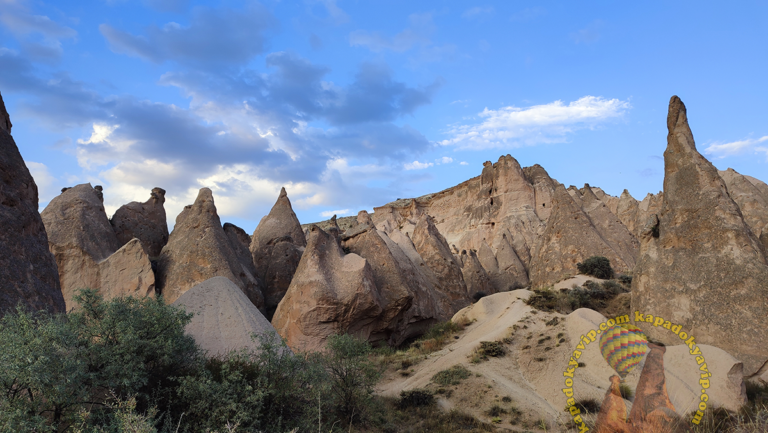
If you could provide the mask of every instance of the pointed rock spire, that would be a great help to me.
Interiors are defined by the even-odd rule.
[[[213,277],[220,276],[227,278],[238,286],[256,307],[261,308],[260,302],[261,296],[258,283],[246,267],[242,266],[228,236],[223,229],[215,204],[212,191],[208,188],[201,188],[193,205],[187,206],[177,218],[176,224],[167,244],[162,250],[158,262],[157,283],[166,302],[172,303],[194,286]]]
[[[275,204],[268,215],[263,217],[253,234],[250,249],[254,264],[264,285],[263,290],[267,318],[271,319],[274,311],[288,289],[306,243],[304,232],[293,210],[285,188],[283,187]]]
[[[713,165],[697,151],[687,119],[686,107],[675,95],[670,101],[668,119],[668,145],[664,154],[665,162],[664,190],[661,208],[655,227],[649,227],[649,235],[642,237],[640,257],[634,272],[631,310],[664,318],[682,326],[699,343],[716,345],[744,362],[744,376],[754,374],[768,359],[768,338],[764,331],[768,325],[768,303],[755,301],[768,298],[768,263],[764,249],[745,222],[737,205],[729,196],[726,185]],[[636,323],[651,339],[669,344],[679,340],[667,330],[642,322]]]

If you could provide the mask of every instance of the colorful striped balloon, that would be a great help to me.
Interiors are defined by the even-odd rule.
[[[619,375],[623,379],[627,376],[632,369],[640,362],[648,350],[646,337],[640,329],[633,325],[629,324],[623,324],[610,327],[601,335],[599,343],[602,355],[607,362]]]

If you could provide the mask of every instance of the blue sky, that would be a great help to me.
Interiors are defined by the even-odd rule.
[[[204,185],[213,189],[220,216],[251,232],[285,186],[302,223],[323,220],[333,212],[350,215],[396,199],[439,191],[480,174],[483,162],[510,153],[524,166],[539,163],[559,182],[581,186],[586,182],[617,196],[626,187],[637,200],[662,188],[667,103],[675,93],[686,103],[697,146],[717,166],[768,180],[768,8],[766,1],[722,2],[524,2],[299,0],[293,1],[96,0],[68,1],[0,0],[0,89],[12,119],[14,137],[40,188],[41,208],[65,186],[86,182],[104,185],[107,213],[132,200],[146,201],[153,186],[166,188],[170,222]]]

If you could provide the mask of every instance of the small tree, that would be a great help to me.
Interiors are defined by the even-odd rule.
[[[349,335],[333,335],[328,338],[327,345],[328,352],[321,358],[329,377],[331,395],[334,401],[334,405],[340,417],[351,422],[363,418],[368,411],[372,400],[373,388],[380,376],[378,369],[367,359],[371,349],[370,344],[366,341],[359,340]]]
[[[609,279],[613,278],[614,272],[611,266],[608,258],[600,256],[592,256],[583,262],[577,263],[577,267],[580,273],[587,275],[591,275],[597,278],[604,279]]]

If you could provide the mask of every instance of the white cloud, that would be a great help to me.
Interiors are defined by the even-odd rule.
[[[466,161],[462,161],[461,163],[460,161],[460,165],[466,166],[469,165]]]
[[[328,218],[332,217],[333,215],[342,216],[350,213],[350,209],[342,209],[344,210],[339,210],[325,211],[321,212],[320,215],[321,217]]]
[[[453,159],[449,157],[445,157],[444,155],[444,157],[436,159],[435,162],[438,164],[445,164],[452,163],[453,161]]]
[[[762,146],[758,146],[758,144],[768,142],[768,136],[764,136],[756,139],[747,139],[726,143],[715,143],[707,147],[704,151],[705,153],[713,156],[718,159],[741,154],[752,151],[765,153],[768,158],[768,148]]]
[[[564,142],[566,136],[579,129],[592,128],[605,121],[622,116],[631,106],[628,101],[622,101],[618,99],[606,99],[602,97],[586,96],[566,105],[560,100],[547,104],[531,106],[524,108],[509,106],[496,110],[485,109],[477,115],[485,120],[478,124],[452,125],[447,132],[451,137],[440,142],[443,145],[453,145],[460,148],[485,149],[500,147],[531,145],[545,143]]]
[[[51,174],[47,166],[41,163],[29,161],[24,161],[38,188],[39,203],[45,203],[49,201],[59,193],[60,189],[57,185],[57,179],[53,176]]]
[[[413,163],[406,163],[404,166],[405,170],[415,170],[424,169],[430,167],[434,165],[433,163],[422,163],[418,161],[414,161]]]

